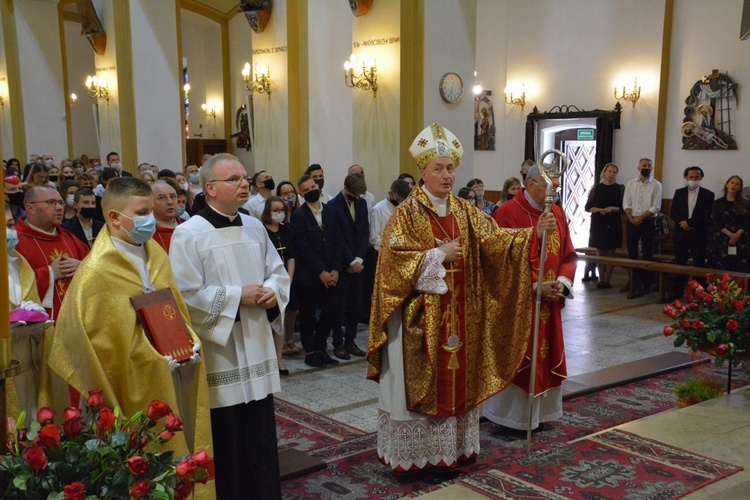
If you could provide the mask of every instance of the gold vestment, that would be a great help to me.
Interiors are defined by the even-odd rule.
[[[465,298],[462,308],[466,327],[466,348],[465,387],[467,412],[508,385],[515,375],[526,352],[531,326],[533,301],[530,256],[538,251],[533,229],[501,229],[491,218],[463,200],[449,195],[449,212],[454,215],[459,231],[464,260]],[[419,292],[414,289],[427,252],[437,246],[430,221],[430,212],[438,215],[423,190],[418,188],[398,207],[386,226],[383,234],[374,289],[369,332],[368,361],[368,379],[379,380],[381,365],[381,352],[388,339],[387,320],[401,307],[403,316],[403,343],[407,406],[408,410],[431,416],[437,415],[437,351],[441,348],[439,336],[444,315],[440,295]]]

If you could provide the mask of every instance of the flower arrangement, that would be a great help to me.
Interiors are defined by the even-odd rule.
[[[718,280],[710,274],[706,276],[708,284],[705,289],[695,279],[688,282],[688,291],[684,297],[684,301],[676,300],[670,305],[665,306],[662,312],[677,322],[664,327],[663,334],[667,336],[675,335],[674,344],[676,348],[686,344],[694,351],[701,350],[715,356],[715,366],[722,366],[725,360],[730,360],[734,366],[750,357],[750,297],[743,290],[745,284],[741,281],[733,281],[731,275],[726,274]]]
[[[173,451],[159,451],[160,447],[182,430],[182,422],[165,402],[152,401],[146,412],[140,411],[129,418],[123,416],[118,408],[112,410],[104,406],[102,390],[90,391],[84,412],[75,406],[64,410],[62,427],[55,424],[55,412],[49,408],[41,408],[37,413],[35,421],[25,428],[26,416],[23,411],[17,420],[8,418],[8,452],[0,457],[0,498],[34,498],[54,500],[83,500],[89,498],[119,499],[132,498],[170,499],[187,497],[192,491],[194,482],[206,483],[208,476],[206,468],[209,458],[205,451],[173,461]]]

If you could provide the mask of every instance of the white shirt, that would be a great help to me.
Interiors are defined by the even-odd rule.
[[[662,199],[662,184],[651,177],[645,182],[640,181],[640,176],[629,181],[626,185],[623,200],[623,210],[631,209],[633,217],[639,216],[647,211],[651,212],[651,217],[655,217],[660,212]]]
[[[691,218],[698,198],[698,192],[701,186],[697,186],[693,191],[688,188],[687,198],[688,206],[688,219]]]
[[[368,217],[375,203],[375,198],[374,194],[368,191],[366,191],[366,192],[363,196],[366,201],[367,205]]]
[[[251,215],[260,221],[265,205],[266,199],[259,193],[253,197],[246,203],[243,206],[249,213]]]
[[[370,234],[369,243],[373,246],[376,251],[380,251],[381,239],[386,224],[395,211],[396,208],[387,198],[377,203],[372,209],[370,213]]]

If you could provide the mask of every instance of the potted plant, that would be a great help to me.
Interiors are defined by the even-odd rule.
[[[36,420],[27,426],[25,411],[16,419],[8,418],[8,452],[0,457],[0,497],[63,500],[146,498],[165,500],[176,498],[186,498],[192,491],[194,482],[205,483],[208,478],[206,468],[210,459],[205,451],[175,460],[172,451],[161,450],[164,444],[172,439],[175,433],[182,431],[182,422],[166,403],[153,400],[146,412],[140,411],[128,418],[121,414],[119,407],[112,410],[104,406],[102,390],[90,391],[85,410],[70,406],[65,410],[62,425],[54,424],[55,412],[49,408],[42,408],[37,412]]]
[[[682,383],[676,385],[674,391],[678,398],[678,405],[681,408],[704,401],[717,398],[725,393],[722,381],[712,377],[701,377]]]
[[[674,342],[675,348],[686,344],[693,352],[700,350],[715,356],[715,366],[721,366],[727,359],[735,366],[750,357],[750,297],[743,291],[744,283],[731,280],[731,275],[726,274],[720,279],[716,279],[710,273],[707,277],[708,284],[705,289],[695,279],[688,282],[688,291],[682,300],[676,300],[670,305],[664,306],[663,313],[677,322],[666,326],[663,331],[664,336],[675,336]]]

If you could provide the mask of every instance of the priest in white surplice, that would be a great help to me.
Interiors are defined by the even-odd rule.
[[[210,158],[201,168],[200,179],[208,205],[174,230],[170,252],[170,258],[176,279],[187,304],[194,330],[204,340],[203,348],[207,371],[215,454],[217,497],[222,498],[244,498],[251,492],[256,498],[281,498],[273,400],[272,394],[280,391],[280,381],[271,328],[282,332],[280,324],[289,295],[290,279],[276,250],[268,238],[264,226],[257,219],[237,211],[249,198],[249,184],[246,171],[236,157],[220,153]]]

